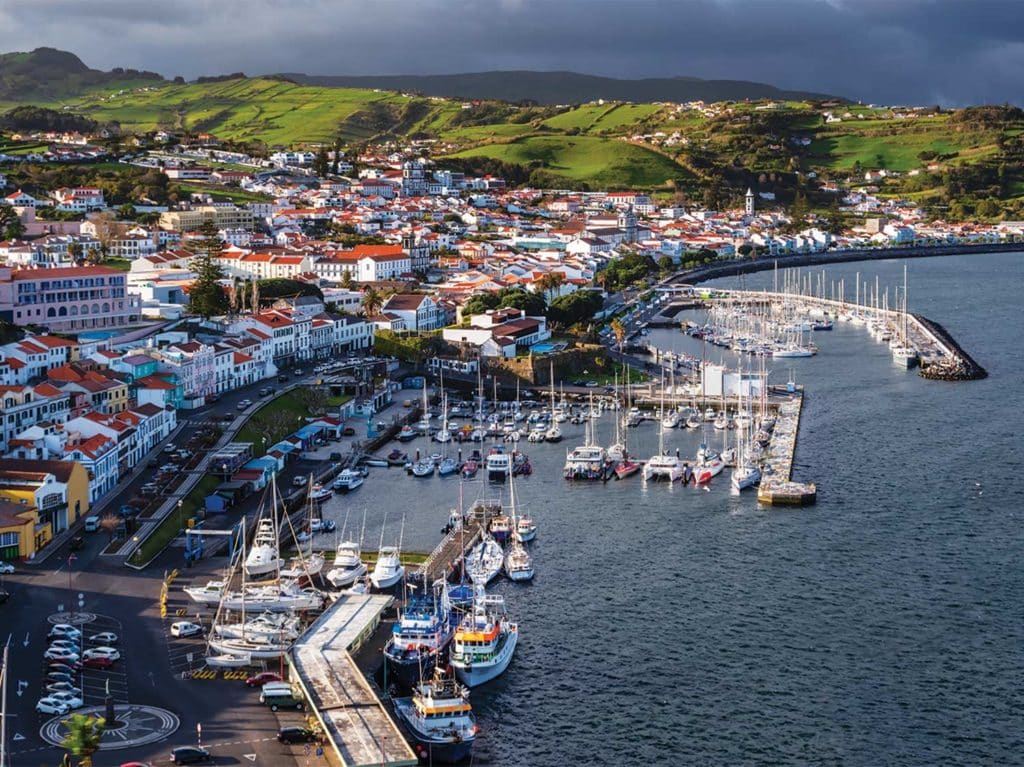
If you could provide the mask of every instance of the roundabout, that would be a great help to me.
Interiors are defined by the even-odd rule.
[[[117,750],[150,744],[166,739],[178,729],[180,721],[177,715],[164,709],[142,705],[118,705],[116,709],[117,724],[105,729],[99,747],[101,751]],[[66,729],[61,725],[71,714],[50,719],[40,729],[41,738],[52,745],[60,747],[66,734]],[[101,717],[107,712],[105,706],[90,706],[70,713]]]

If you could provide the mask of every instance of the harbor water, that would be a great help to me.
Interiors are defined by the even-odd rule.
[[[481,730],[473,763],[506,766],[811,764],[840,765],[1020,764],[1024,747],[1024,569],[1024,464],[1020,448],[1024,426],[1024,361],[1019,289],[1024,283],[1024,257],[1016,253],[910,260],[910,308],[941,323],[991,374],[985,381],[956,384],[928,381],[893,365],[887,345],[873,342],[864,328],[838,323],[831,333],[816,333],[817,357],[770,362],[772,384],[793,377],[807,388],[793,478],[818,483],[818,504],[808,508],[761,508],[752,494],[731,495],[726,471],[708,490],[643,483],[639,476],[606,483],[567,483],[560,475],[566,449],[582,441],[583,426],[564,425],[561,445],[519,443],[532,459],[534,475],[517,481],[517,496],[541,528],[532,546],[538,577],[529,585],[496,582],[522,632],[516,656],[507,674],[471,694]],[[376,548],[384,511],[389,512],[385,544],[396,539],[405,514],[404,549],[427,551],[435,544],[460,491],[458,478],[415,479],[399,469],[373,469],[363,488],[329,503],[328,514],[340,522],[347,508],[355,531],[367,509],[366,549]],[[826,279],[846,278],[848,300],[857,270],[863,280],[902,285],[903,261],[832,266]],[[629,449],[644,459],[658,448],[657,424],[650,421],[628,431]],[[662,348],[700,355],[700,343],[675,330],[655,330],[647,338]],[[681,429],[668,432],[666,447],[692,459],[701,435]],[[612,442],[614,423],[607,415],[598,420],[598,442]],[[771,272],[744,277],[742,287],[761,288],[772,284]],[[479,480],[462,486],[467,505],[482,492]],[[440,452],[440,446],[418,439],[402,449]],[[736,358],[715,348],[707,357],[733,364]],[[712,446],[723,437],[708,426]]]

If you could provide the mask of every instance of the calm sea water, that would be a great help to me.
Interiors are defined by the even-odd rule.
[[[1024,284],[1024,255],[999,254],[909,261],[911,309],[940,322],[991,372],[987,381],[953,384],[927,381],[892,366],[887,348],[848,325],[815,337],[822,351],[814,359],[789,361],[773,370],[772,382],[784,382],[791,373],[808,388],[796,457],[796,478],[818,482],[819,503],[808,509],[762,509],[751,496],[733,497],[724,481],[707,492],[629,480],[604,484],[567,484],[559,475],[566,447],[581,440],[581,427],[567,427],[563,445],[527,445],[536,473],[517,485],[523,503],[542,525],[533,548],[538,574],[531,586],[497,583],[523,633],[510,672],[472,695],[481,728],[475,763],[506,766],[823,764],[828,765],[1000,765],[1024,763],[1024,532],[1024,466],[1022,460],[1024,361],[1019,290]],[[417,480],[393,470],[377,470],[351,503],[357,517],[367,505],[367,547],[375,547],[384,510],[389,510],[389,539],[406,514],[405,548],[430,549],[459,494],[458,479]],[[844,276],[901,284],[903,261],[832,267],[828,279]],[[651,423],[629,431],[630,448],[645,457],[657,448],[657,428]],[[656,331],[651,338],[666,348],[700,351],[678,331]],[[699,437],[680,429],[668,443],[692,457]],[[771,273],[745,277],[747,287],[770,285]],[[601,442],[611,443],[613,423],[600,419]],[[479,485],[464,486],[467,502],[479,494]]]

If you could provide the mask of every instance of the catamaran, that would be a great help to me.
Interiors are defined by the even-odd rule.
[[[643,470],[643,476],[644,480],[658,481],[663,480],[671,483],[683,478],[683,466],[678,456],[666,454],[664,444],[665,425],[663,418],[659,428],[659,446],[657,454],[648,459]],[[664,383],[662,389],[662,412],[664,412]]]

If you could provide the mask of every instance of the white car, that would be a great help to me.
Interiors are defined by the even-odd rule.
[[[77,639],[81,634],[80,630],[69,624],[55,624],[48,633],[48,638],[67,637],[65,638]]]
[[[77,652],[78,648],[78,643],[72,640],[64,639],[56,639],[51,641],[49,647],[54,648],[63,649],[68,651]]]
[[[45,660],[68,661],[74,663],[80,660],[79,655],[69,649],[57,647],[50,647],[44,654]]]
[[[38,700],[36,707],[37,712],[45,714],[58,715],[65,715],[70,710],[68,706],[61,701],[48,696]]]
[[[89,636],[88,641],[93,644],[110,645],[118,644],[118,636],[112,632],[103,632]]]
[[[79,688],[68,682],[54,682],[47,685],[46,688],[47,692],[51,693],[59,693],[66,692],[78,697],[82,697],[82,692]]]
[[[15,572],[14,566],[8,562],[0,562],[0,574],[11,574]]]
[[[85,650],[83,654],[83,660],[99,658],[106,658],[112,661],[117,661],[121,658],[119,651],[110,647],[98,647]]]
[[[202,626],[188,621],[181,621],[171,624],[171,637],[187,637],[199,635],[203,632]]]
[[[74,709],[82,707],[84,705],[84,701],[81,696],[68,692],[53,692],[47,697],[60,702],[67,706],[70,709]]]

